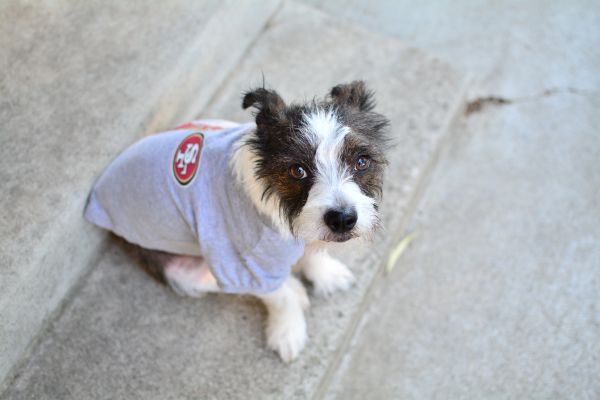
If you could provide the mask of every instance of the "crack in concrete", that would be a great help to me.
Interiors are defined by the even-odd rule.
[[[468,116],[473,113],[481,111],[485,106],[490,105],[501,105],[510,104],[513,102],[510,100],[502,97],[492,96],[488,96],[486,97],[480,97],[472,101],[468,102],[465,108],[465,115]]]
[[[512,98],[513,99],[494,95],[479,97],[471,101],[467,102],[464,113],[465,116],[469,116],[474,113],[481,112],[486,106],[500,106],[529,101],[533,101],[559,94],[566,94],[564,93],[586,96],[593,95],[600,96],[600,93],[591,90],[587,90],[570,87],[564,88],[549,88],[538,94],[534,95],[524,96]]]

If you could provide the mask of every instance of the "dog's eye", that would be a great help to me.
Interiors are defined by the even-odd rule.
[[[369,168],[371,161],[370,157],[366,155],[362,155],[364,156],[357,157],[359,158],[356,160],[354,168],[358,171],[363,171]]]
[[[292,165],[289,169],[289,174],[294,178],[300,180],[306,178],[308,175],[305,169],[302,165],[298,164],[294,164],[296,165]]]

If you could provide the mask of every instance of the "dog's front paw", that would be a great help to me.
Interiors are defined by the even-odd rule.
[[[278,353],[283,361],[288,363],[295,360],[304,347],[307,339],[306,324],[303,314],[300,312],[293,315],[283,313],[279,313],[270,315],[266,334],[268,347]]]
[[[346,265],[334,258],[328,257],[320,268],[315,268],[310,279],[312,282],[315,294],[326,297],[337,291],[343,291],[347,290],[355,284],[355,277]]]

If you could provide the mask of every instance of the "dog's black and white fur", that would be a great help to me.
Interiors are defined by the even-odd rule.
[[[342,242],[358,238],[370,238],[379,225],[378,206],[382,192],[382,176],[386,161],[384,154],[388,119],[374,111],[373,95],[361,81],[335,86],[326,99],[302,104],[287,105],[275,91],[259,88],[245,93],[242,105],[244,109],[255,108],[256,130],[251,130],[237,144],[230,164],[235,176],[259,212],[268,218],[283,236],[300,238],[306,242],[306,250],[295,269],[301,271],[319,295],[328,295],[335,291],[349,289],[355,278],[345,265],[328,254],[326,245],[330,242]],[[288,362],[296,358],[304,346],[307,338],[304,310],[310,305],[305,289],[299,280],[291,274],[287,281],[275,291],[259,296],[268,308],[267,340],[268,346],[278,352],[282,359]],[[218,292],[219,288],[203,258],[176,255],[142,249],[142,254],[148,264],[180,294],[198,296],[207,292]]]

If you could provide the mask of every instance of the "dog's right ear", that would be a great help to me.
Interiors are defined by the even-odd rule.
[[[332,101],[337,104],[347,106],[364,112],[368,112],[372,111],[375,105],[375,102],[373,98],[374,94],[373,91],[368,89],[364,81],[354,81],[350,83],[337,85],[330,90],[330,96]]]
[[[277,92],[263,88],[259,88],[246,92],[243,97],[242,108],[246,109],[253,106],[256,110],[255,114],[257,126],[279,123],[285,116],[284,111],[287,106]]]

